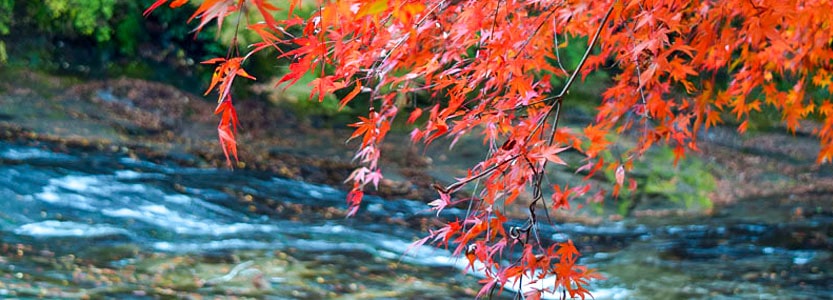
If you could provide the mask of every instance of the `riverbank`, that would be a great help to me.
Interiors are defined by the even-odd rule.
[[[216,117],[211,113],[215,105],[205,97],[189,93],[166,84],[126,78],[83,81],[77,78],[56,76],[23,69],[11,69],[0,74],[0,137],[35,144],[42,140],[58,151],[72,148],[122,152],[148,160],[173,161],[183,166],[203,168],[226,168],[226,161],[216,139]],[[630,199],[609,201],[608,208],[601,213],[598,207],[583,210],[582,214],[566,213],[557,216],[562,220],[598,223],[603,218],[616,218],[629,215],[639,217],[658,217],[668,215],[709,215],[741,203],[770,198],[797,200],[762,206],[777,212],[788,210],[797,217],[831,213],[829,195],[833,194],[833,169],[828,165],[819,166],[813,162],[819,147],[808,130],[793,136],[785,132],[759,132],[740,136],[729,128],[717,127],[702,134],[700,141],[701,152],[688,154],[694,162],[684,161],[681,166],[669,167],[661,149],[645,158],[633,175],[642,177],[643,191]],[[356,145],[345,141],[351,133],[351,129],[322,126],[322,117],[313,115],[299,117],[291,110],[263,100],[239,99],[236,104],[241,120],[239,140],[240,160],[233,168],[266,172],[291,179],[346,188],[343,181],[357,165],[352,160]],[[384,147],[382,162],[386,178],[377,190],[368,193],[391,199],[401,198],[430,201],[437,197],[431,185],[435,183],[448,184],[457,176],[465,176],[465,169],[482,157],[482,147],[475,141],[463,142],[451,152],[441,145],[426,149],[410,143],[405,132],[391,135]],[[668,199],[686,193],[702,195],[709,203]],[[714,177],[714,187],[702,187],[685,177]],[[573,180],[579,177],[568,171],[557,171],[558,175]],[[604,178],[597,178],[600,185],[609,184]],[[627,211],[616,208],[628,205]]]

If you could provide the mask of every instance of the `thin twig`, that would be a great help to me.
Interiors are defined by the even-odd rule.
[[[468,202],[468,207],[465,214],[465,219],[468,219],[470,215],[473,205],[474,199],[478,199],[477,192],[478,189],[480,184],[480,180],[479,179],[475,181],[475,185],[472,194],[472,199]],[[467,224],[465,222],[463,225],[463,232],[468,232]],[[491,149],[490,148],[487,152],[486,156],[487,158],[493,153]],[[483,202],[484,201],[480,201],[478,204],[478,211],[481,206],[482,206]]]
[[[322,5],[323,1],[319,1],[319,10],[318,10],[320,30],[318,38],[319,44],[326,50],[326,46],[325,41],[326,30],[324,22],[323,11]],[[320,76],[321,78],[325,77],[325,66],[327,58],[327,51],[324,51],[325,55],[320,58],[320,66],[321,70]],[[318,92],[321,93],[321,91]]]
[[[513,59],[517,58],[520,54],[522,54],[524,50],[527,45],[531,40],[540,30],[549,18],[553,15],[556,10],[554,7],[544,18],[544,21],[543,21],[538,25],[534,31],[524,42],[521,46],[520,48],[513,58]]]
[[[554,35],[553,33],[554,38],[555,46],[554,48],[556,56],[556,61],[559,67],[564,74],[570,74],[565,68],[562,63],[560,54],[558,36],[557,28],[558,27],[554,26]]]
[[[500,8],[502,1],[503,0],[499,0],[496,7],[494,15],[494,20],[491,28],[489,40],[491,41],[493,38],[495,34],[495,28],[498,21],[499,8]]]
[[[443,193],[448,194],[455,192],[467,184],[473,181],[481,178],[486,176],[490,174],[507,163],[511,162],[520,157],[520,154],[516,154],[508,159],[501,162],[486,169],[478,174],[460,181],[454,183],[444,188],[435,185],[434,188]]]
[[[580,71],[583,67],[593,48],[597,42],[601,32],[608,20],[613,10],[615,1],[614,1],[605,15],[598,27],[590,44],[586,50],[578,65],[565,85],[562,90],[556,97],[557,98],[563,97],[567,92]]]
[[[601,32],[608,20],[614,8],[613,2],[598,27],[595,34],[577,67],[573,72],[560,93],[554,98],[554,102],[547,112],[546,116],[540,120],[531,134],[538,130],[555,110],[555,114],[549,137],[548,146],[552,146],[554,142],[560,118],[561,108],[564,97],[588,58],[590,53],[598,40]],[[530,214],[534,213],[534,207],[539,200],[544,202],[545,212],[550,223],[548,211],[546,202],[542,196],[541,191],[541,187],[548,160],[544,160],[541,169],[541,174],[536,177],[534,185],[535,198],[530,205]]]
[[[647,105],[646,99],[643,87],[641,80],[641,71],[639,66],[639,62],[638,59],[635,63],[635,67],[637,71],[637,79],[638,89],[640,93],[642,103],[644,107],[643,108],[643,117],[648,116],[647,113],[647,109],[646,105]]]
[[[231,58],[232,50],[234,49],[236,57],[240,55],[238,40],[239,27],[241,22],[242,14],[244,13],[246,2],[243,2],[242,6],[238,12],[235,28],[232,41],[227,52],[226,58],[228,59]],[[219,35],[219,30],[218,33]]]

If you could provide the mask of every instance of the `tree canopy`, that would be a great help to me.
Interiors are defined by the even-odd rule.
[[[251,45],[232,45],[227,56],[203,62],[217,65],[207,93],[218,90],[219,139],[228,159],[237,158],[236,115],[229,87],[240,77],[255,80],[243,67],[254,54],[261,51],[275,51],[278,58],[291,60],[287,72],[279,81],[291,85],[308,72],[317,75],[311,84],[313,100],[340,90],[342,106],[361,95],[370,99],[367,115],[355,122],[353,138],[362,140],[355,157],[363,165],[349,176],[352,187],[347,198],[351,214],[357,211],[366,187],[377,186],[383,176],[378,165],[382,144],[396,116],[416,124],[410,138],[426,145],[445,137],[455,140],[467,134],[480,135],[489,149],[487,158],[470,168],[467,176],[448,186],[436,186],[439,197],[428,205],[439,213],[446,207],[468,201],[474,204],[464,220],[451,221],[417,242],[451,246],[470,260],[470,268],[486,273],[480,296],[494,287],[520,281],[552,280],[548,291],[581,298],[590,295],[585,283],[599,275],[577,264],[579,254],[572,242],[545,244],[535,237],[535,229],[543,220],[541,212],[568,208],[572,199],[591,193],[590,184],[571,187],[560,183],[545,185],[542,179],[547,166],[573,164],[589,176],[602,169],[615,171],[614,195],[635,185],[626,178],[633,162],[654,143],[672,144],[679,159],[688,150],[697,150],[698,132],[727,121],[746,132],[750,115],[765,108],[779,111],[785,127],[794,132],[803,126],[820,139],[819,164],[833,161],[833,27],[827,14],[833,9],[831,1],[751,0],[744,1],[606,0],[350,0],[332,1],[206,0],[196,3],[192,16],[197,32],[212,23],[255,32],[261,40]],[[580,130],[558,127],[566,95],[574,82],[597,70],[612,74],[612,84],[603,91],[594,121]],[[526,192],[532,196],[527,223],[518,227],[507,227],[504,209]],[[602,159],[616,135],[627,134],[637,137],[637,144],[613,161]],[[568,43],[587,40],[587,52],[574,69],[564,68],[562,50]],[[404,109],[396,105],[397,99],[418,93],[430,96],[435,103]],[[189,0],[158,0],[145,13],[165,5],[182,8]],[[477,181],[474,196],[462,198],[454,193]],[[581,161],[565,161],[560,154],[568,149],[582,154]],[[505,260],[505,248],[523,249],[519,258]],[[296,13],[301,5],[314,5],[313,13],[303,18]],[[535,291],[526,296],[539,297]]]

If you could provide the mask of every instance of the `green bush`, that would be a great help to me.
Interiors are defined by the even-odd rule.
[[[34,1],[18,2],[16,8],[12,2],[9,10],[14,12],[14,20],[0,20],[3,23],[0,28],[4,27],[8,28],[16,25],[33,26],[41,31],[72,36],[86,36],[94,38],[98,42],[104,42],[110,40],[113,29],[109,21],[113,18],[116,8],[117,0],[88,0],[84,1],[70,0],[47,0],[43,1]]]
[[[10,33],[10,28],[13,8],[14,6],[14,0],[0,0],[0,12],[4,12],[0,14],[0,35],[5,35]]]

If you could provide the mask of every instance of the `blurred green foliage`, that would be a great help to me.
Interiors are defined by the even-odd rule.
[[[11,12],[14,6],[14,0],[0,0],[0,35],[6,35],[10,33],[10,25],[12,16]],[[5,43],[1,38],[0,41],[0,65],[7,63],[7,53]]]
[[[226,48],[216,40],[214,30],[208,29],[200,36],[194,37],[191,33],[193,25],[186,22],[190,14],[161,8],[146,18],[141,14],[154,0],[60,0],[26,1],[0,0],[0,43],[6,43],[10,63],[21,62],[29,67],[45,69],[57,69],[46,63],[62,60],[70,64],[93,65],[97,63],[103,66],[114,60],[140,61],[155,57],[159,62],[169,55],[177,55],[180,50],[198,59],[224,54]]]
[[[648,171],[648,176],[644,188],[646,193],[667,195],[673,202],[684,204],[687,209],[696,205],[705,208],[712,208],[712,203],[708,195],[717,188],[716,181],[705,162],[693,156],[683,158],[675,165],[675,155],[670,147],[663,147],[654,151],[653,161],[637,167]]]
[[[47,32],[55,32],[60,34],[89,36],[100,42],[109,41],[114,27],[108,22],[113,18],[117,0],[88,0],[84,1],[62,0],[46,0],[44,1],[19,1],[5,4],[14,15],[7,20],[0,20],[0,28],[8,29],[16,23],[21,23],[36,26],[39,30]]]
[[[667,199],[685,209],[704,210],[712,209],[713,204],[709,196],[717,187],[717,182],[713,174],[713,168],[700,158],[692,155],[681,158],[677,161],[672,146],[655,146],[646,153],[642,158],[634,161],[634,166],[631,172],[626,173],[626,177],[636,180],[638,188],[634,193],[626,188],[621,188],[621,194],[617,201],[617,213],[623,216],[629,215],[631,210],[640,201],[646,201],[653,198]],[[615,182],[615,170],[605,170],[605,176],[608,182]],[[605,161],[611,161],[615,158],[613,153],[603,153]],[[597,213],[601,210],[602,206],[598,206]],[[626,180],[625,186],[629,185]]]
[[[14,0],[0,0],[0,16],[0,35],[5,35],[10,33],[10,26],[12,15],[11,13],[14,6]]]

